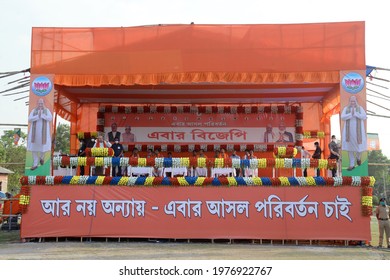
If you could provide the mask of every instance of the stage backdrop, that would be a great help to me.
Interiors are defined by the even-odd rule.
[[[30,203],[27,213],[23,216],[21,238],[40,237],[113,237],[219,239],[269,239],[302,240],[370,240],[370,217],[361,215],[361,187],[211,187],[151,187],[101,186],[72,186],[32,186]]]
[[[106,134],[110,133],[112,125],[117,126],[117,131],[121,132],[120,141],[127,144],[128,137],[123,137],[129,132],[134,134],[134,142],[147,143],[153,142],[164,143],[230,143],[272,143],[281,142],[295,144],[295,114],[272,114],[262,113],[256,114],[252,113],[242,114],[214,114],[210,113],[206,114],[178,113],[167,114],[161,113],[144,113],[140,114],[114,113],[105,113],[104,130]]]

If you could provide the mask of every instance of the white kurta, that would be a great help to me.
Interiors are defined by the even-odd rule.
[[[52,115],[49,109],[44,110],[46,113],[41,112],[41,115],[34,113],[36,109],[33,109],[30,114],[28,120],[30,124],[30,129],[28,135],[27,151],[38,152],[46,152],[51,150],[51,127]],[[36,123],[35,128],[36,129],[34,143],[32,138],[33,134],[33,125],[34,121]],[[42,134],[44,124],[45,122],[46,128],[45,143]]]
[[[348,106],[345,106],[342,113],[341,118],[344,122],[342,137],[342,150],[356,152],[362,152],[367,150],[367,139],[365,129],[365,125],[364,121],[368,118],[367,117],[366,113],[363,108],[359,106],[359,112],[355,111],[354,117],[351,112],[347,113]],[[357,129],[357,123],[360,122],[361,128],[361,134],[362,143],[358,144]],[[349,137],[349,141],[347,141],[347,120],[349,120],[349,130],[350,134]]]

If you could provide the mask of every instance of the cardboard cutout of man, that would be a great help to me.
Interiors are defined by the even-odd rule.
[[[349,100],[349,104],[345,106],[341,114],[341,118],[344,122],[343,132],[342,137],[342,150],[348,151],[349,159],[349,166],[347,170],[349,171],[355,168],[356,164],[361,165],[361,153],[367,150],[367,140],[365,128],[365,121],[367,117],[365,110],[358,104],[356,95],[352,95]]]
[[[45,107],[44,99],[40,98],[37,102],[37,106],[31,112],[28,118],[30,125],[30,130],[28,136],[27,150],[32,152],[33,160],[33,166],[29,169],[33,170],[37,169],[39,164],[43,165],[46,152],[51,151],[51,128],[52,114],[49,109]]]

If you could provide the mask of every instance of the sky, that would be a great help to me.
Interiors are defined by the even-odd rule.
[[[390,69],[390,40],[388,29],[390,25],[390,17],[382,2],[339,0],[318,1],[308,0],[275,0],[271,1],[253,0],[171,0],[116,0],[112,1],[102,0],[56,0],[14,0],[10,1],[0,0],[0,33],[1,37],[0,50],[0,73],[30,68],[31,27],[121,27],[161,24],[188,24],[192,22],[196,24],[256,24],[303,23],[365,21],[366,29],[366,64],[373,66]],[[0,131],[14,128],[4,126],[4,124],[27,124],[28,108],[25,104],[26,98],[19,101],[13,100],[23,95],[11,96],[0,95]],[[369,116],[367,123],[367,132],[379,134],[383,153],[390,159],[390,128],[390,118],[384,118]],[[390,111],[368,103],[367,110],[377,114],[390,116]],[[367,99],[389,109],[390,102],[380,98],[367,96]],[[339,122],[337,116],[332,119],[332,133],[340,138]],[[373,72],[374,76],[390,80],[390,71],[380,70]],[[386,95],[390,95],[390,90],[372,85],[366,87]],[[8,80],[0,78],[0,91],[9,88]],[[390,88],[390,83],[385,83],[375,80],[371,82]]]

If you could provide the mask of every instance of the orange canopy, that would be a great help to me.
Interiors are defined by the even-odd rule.
[[[292,24],[268,25],[166,25],[118,28],[33,28],[31,73],[56,73],[56,84],[71,86],[85,86],[151,84],[194,82],[302,82],[308,78],[312,81],[323,82],[334,82],[333,73],[343,69],[365,69],[364,34],[364,22],[351,22],[345,23]]]

